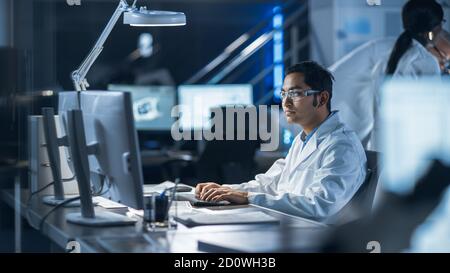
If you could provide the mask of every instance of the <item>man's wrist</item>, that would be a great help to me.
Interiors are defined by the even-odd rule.
[[[252,203],[253,200],[256,195],[258,195],[258,193],[252,192],[247,192],[247,197],[246,195],[248,202],[248,203]]]

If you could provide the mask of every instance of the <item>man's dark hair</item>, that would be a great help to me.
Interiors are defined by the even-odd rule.
[[[304,76],[304,82],[308,85],[314,90],[321,91],[325,91],[329,93],[329,99],[327,104],[327,108],[331,113],[331,103],[333,84],[334,77],[331,72],[326,69],[320,65],[313,61],[305,61],[294,65],[290,67],[286,70],[286,76],[293,73],[302,73]],[[316,94],[314,98],[316,101]]]

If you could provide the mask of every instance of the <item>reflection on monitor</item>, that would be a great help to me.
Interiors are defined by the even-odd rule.
[[[450,164],[450,116],[449,112],[450,100],[450,81],[433,78],[427,78],[422,80],[406,79],[389,81],[383,86],[382,90],[380,116],[381,127],[379,137],[381,141],[384,171],[383,188],[401,194],[406,194],[412,191],[418,178],[425,174],[432,159],[439,159],[446,163]]]
[[[173,123],[173,120],[171,116],[171,112],[172,108],[175,104],[175,88],[171,86],[148,86],[126,85],[109,85],[107,89],[114,91],[126,91],[131,93],[133,104],[133,113],[136,129],[141,130],[150,130],[163,131],[170,130]]]
[[[182,114],[180,120],[181,126],[183,130],[191,130],[208,129],[210,126],[210,110],[215,107],[229,105],[251,105],[253,102],[253,90],[252,85],[183,85],[178,88],[179,105],[181,105]]]

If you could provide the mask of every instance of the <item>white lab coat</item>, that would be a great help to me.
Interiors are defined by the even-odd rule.
[[[368,42],[349,53],[329,68],[335,77],[335,81],[333,86],[332,109],[339,110],[341,121],[351,129],[355,131],[364,145],[368,140],[374,125],[374,90],[375,77],[374,75],[376,66],[380,60],[388,58],[397,38],[387,38]]]
[[[385,78],[385,72],[390,55],[396,40],[395,38],[386,38],[369,42],[354,50],[329,68],[334,75],[335,79],[332,102],[332,108],[340,111],[342,122],[357,133],[366,148],[372,150],[379,150],[379,146],[376,140],[378,126],[377,117],[377,110],[379,107],[379,94],[380,88]],[[429,51],[414,39],[412,46],[401,58],[393,75],[393,78],[409,76],[415,78],[426,75],[440,75],[440,68],[437,60]]]
[[[322,123],[304,147],[299,134],[295,139],[287,157],[276,161],[266,173],[257,175],[254,180],[238,185],[225,185],[235,189],[250,192],[248,197],[250,203],[274,209],[286,213],[327,223],[332,223],[338,220],[332,217],[345,206],[356,192],[365,179],[366,169],[366,158],[362,146],[355,133],[351,131],[340,122],[338,112]]]
[[[415,79],[417,80],[424,76],[441,76],[441,71],[438,60],[421,44],[417,41],[413,39],[413,43],[410,49],[402,56],[392,77],[392,79],[405,77]],[[379,60],[375,67],[374,72],[375,77],[374,86],[375,103],[374,112],[374,124],[370,139],[367,148],[370,150],[381,151],[382,148],[378,139],[379,133],[381,129],[380,126],[378,111],[380,108],[380,93],[383,82],[385,79],[385,73],[389,57]]]

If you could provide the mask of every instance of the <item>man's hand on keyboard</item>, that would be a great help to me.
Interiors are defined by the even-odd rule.
[[[195,195],[197,199],[203,200],[202,197],[205,193],[214,188],[218,188],[222,186],[218,184],[213,182],[206,182],[204,183],[200,183],[196,186],[195,191]]]
[[[226,187],[213,187],[215,188],[211,188],[200,197],[203,200],[210,202],[228,201],[232,203],[239,204],[248,204],[248,193],[246,192],[239,191]]]

